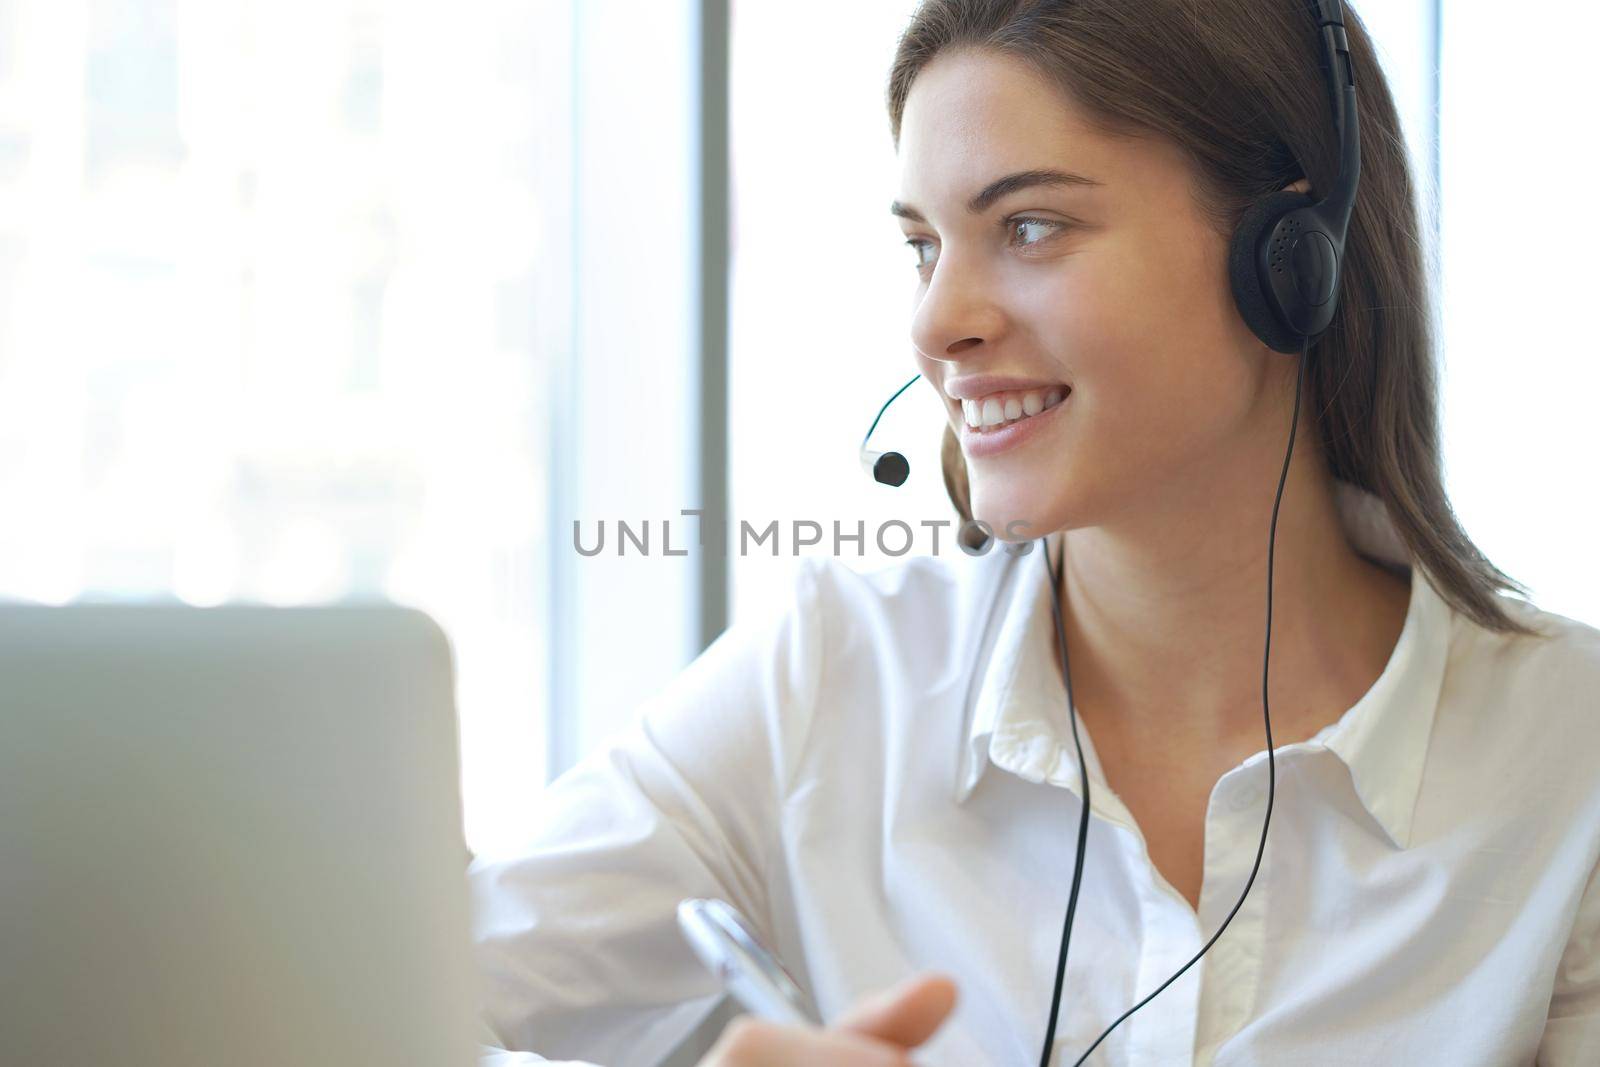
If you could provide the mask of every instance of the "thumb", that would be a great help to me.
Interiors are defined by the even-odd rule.
[[[873,1037],[896,1044],[907,1049],[920,1045],[937,1030],[954,1006],[957,996],[957,985],[949,976],[935,972],[926,972],[907,979],[855,1005],[831,1024],[831,1028]]]

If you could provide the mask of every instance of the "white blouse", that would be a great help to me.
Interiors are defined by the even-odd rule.
[[[959,985],[956,1009],[913,1057],[928,1067],[1037,1064],[1046,1028],[1075,854],[1081,792],[1064,687],[1052,659],[1055,637],[1046,569],[1035,541],[1030,552],[912,558],[864,575],[823,556],[799,564],[791,602],[735,624],[639,711],[633,725],[548,786],[517,850],[472,863],[477,960],[484,978],[485,1063],[564,1062],[632,1067],[656,1064],[713,1009],[723,992],[680,935],[674,909],[685,896],[725,898],[754,922],[827,1019],[917,971],[946,971]],[[1391,659],[1366,695],[1309,741],[1275,748],[1277,783],[1266,853],[1244,904],[1212,949],[1096,1047],[1088,1064],[1245,1067],[1447,1064],[1456,1067],[1600,1065],[1600,631],[1506,596],[1507,608],[1555,636],[1542,640],[1489,633],[1453,609],[1413,570],[1408,613]],[[1203,887],[1198,914],[1149,861],[1141,828],[1105,781],[1084,721],[1077,726],[1093,781],[1087,850],[1051,1062],[1071,1066],[1104,1029],[1194,957],[1240,898],[1260,841],[1269,772],[1264,748],[1221,776],[1206,807]],[[1340,515],[1360,551],[1404,568],[1412,564],[1377,498],[1339,482]]]

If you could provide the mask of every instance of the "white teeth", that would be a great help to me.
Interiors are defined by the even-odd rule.
[[[973,429],[988,429],[1034,415],[1057,405],[1064,399],[1066,391],[1061,387],[1051,387],[1047,391],[1037,390],[1022,392],[998,393],[979,399],[962,399],[961,404],[964,421]]]

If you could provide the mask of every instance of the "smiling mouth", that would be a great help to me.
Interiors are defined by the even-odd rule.
[[[989,394],[983,397],[959,401],[967,428],[978,433],[1000,429],[1050,410],[1062,402],[1071,391],[1071,386],[1057,385],[1045,389],[1013,390]]]

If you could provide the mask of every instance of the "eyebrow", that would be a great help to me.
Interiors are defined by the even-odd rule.
[[[992,182],[968,201],[967,210],[970,215],[980,215],[1001,198],[1019,190],[1036,186],[1095,187],[1103,186],[1102,182],[1082,175],[1053,169],[1044,168],[1024,171],[1004,176]],[[925,223],[926,219],[918,209],[897,200],[890,205],[890,213],[895,216]]]

